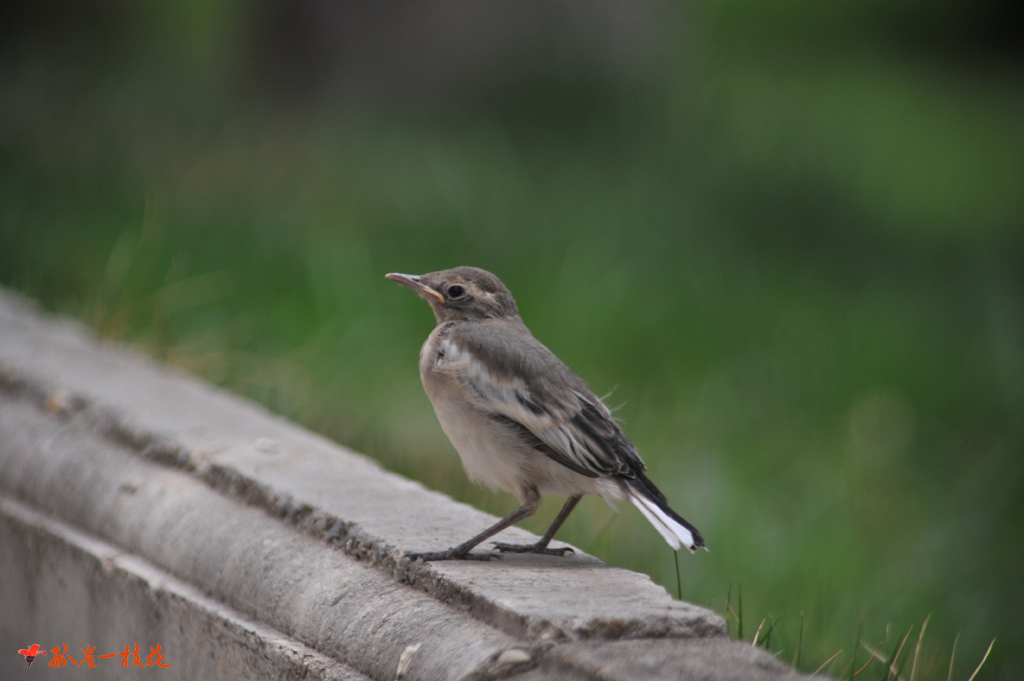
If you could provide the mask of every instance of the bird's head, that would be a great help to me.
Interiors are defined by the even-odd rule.
[[[386,278],[413,289],[430,304],[439,323],[450,321],[473,321],[498,318],[518,318],[518,311],[512,295],[501,281],[491,273],[477,268],[464,266],[420,275],[413,275],[394,273],[387,274]]]

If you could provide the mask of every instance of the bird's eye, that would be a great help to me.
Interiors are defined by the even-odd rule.
[[[448,296],[451,298],[458,298],[462,297],[465,293],[464,287],[457,285],[452,285],[448,290]]]

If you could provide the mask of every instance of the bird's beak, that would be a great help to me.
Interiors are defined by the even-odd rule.
[[[429,301],[431,299],[441,304],[446,302],[442,294],[425,284],[420,276],[396,273],[388,273],[386,278],[407,287],[411,289]]]

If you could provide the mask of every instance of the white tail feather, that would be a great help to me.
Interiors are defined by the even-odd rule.
[[[674,550],[678,549],[682,543],[691,552],[695,551],[695,544],[692,533],[684,526],[660,509],[656,503],[632,490],[629,490],[629,500],[644,516]]]

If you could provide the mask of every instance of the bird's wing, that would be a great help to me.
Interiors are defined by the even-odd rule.
[[[518,321],[495,320],[491,322],[461,325],[444,339],[444,361],[436,369],[456,375],[477,407],[520,433],[528,443],[560,464],[589,477],[617,475],[632,477],[646,468],[634,447],[616,423],[605,405],[589,391],[584,382],[543,345]]]

